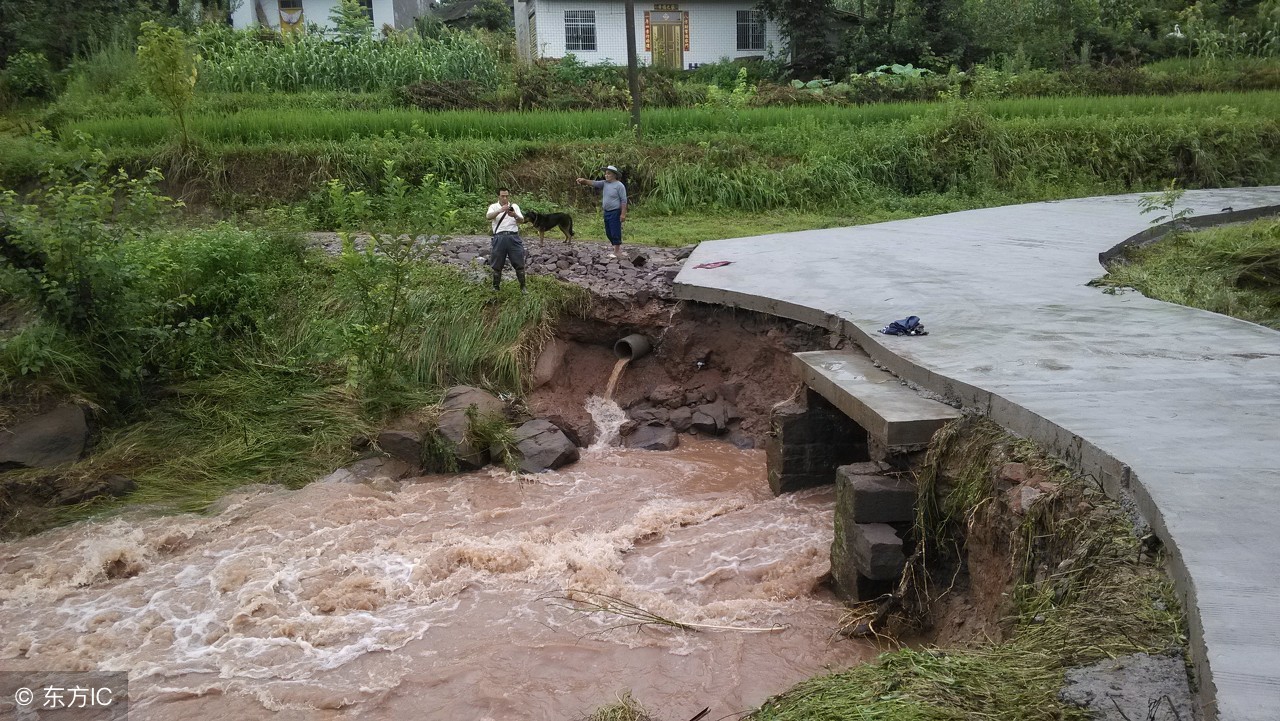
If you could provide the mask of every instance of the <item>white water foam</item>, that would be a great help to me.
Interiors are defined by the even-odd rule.
[[[596,430],[596,438],[587,450],[601,450],[619,445],[621,427],[628,420],[625,412],[614,400],[597,396],[591,396],[586,402],[585,407],[591,417]]]

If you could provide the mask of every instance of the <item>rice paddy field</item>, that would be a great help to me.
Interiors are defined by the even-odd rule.
[[[629,115],[621,111],[564,111],[508,112],[462,111],[428,112],[406,109],[316,111],[316,109],[264,109],[198,116],[193,123],[197,133],[208,142],[235,143],[284,142],[324,140],[337,141],[395,133],[452,140],[465,138],[528,141],[605,139],[628,131]],[[843,129],[946,116],[950,109],[947,104],[918,102],[853,106],[772,107],[743,109],[730,112],[714,108],[660,108],[644,113],[644,135],[650,139],[687,139],[710,133],[752,133],[778,129]],[[1188,95],[1073,98],[1028,98],[978,102],[973,105],[995,120],[1204,116],[1230,107],[1243,116],[1280,117],[1280,91],[1246,93],[1212,93]],[[110,144],[141,146],[163,142],[173,131],[169,117],[154,116],[87,119],[66,124],[58,133],[65,136],[79,132]]]
[[[638,227],[638,242],[683,243],[704,239],[662,232],[673,216],[731,216],[719,236],[751,234],[754,228],[820,227],[1043,199],[1160,189],[1175,179],[1185,188],[1280,183],[1280,91],[1162,96],[1126,96],[802,107],[653,109],[645,112],[642,138],[637,141],[621,111],[547,112],[428,111],[381,108],[359,109],[360,94],[328,94],[337,108],[304,107],[306,96],[278,95],[280,108],[259,104],[237,112],[217,112],[218,95],[203,99],[189,120],[192,142],[178,143],[173,121],[164,115],[90,117],[58,123],[45,134],[0,136],[0,182],[17,188],[35,183],[47,166],[72,167],[87,153],[101,151],[112,165],[137,173],[159,167],[174,192],[194,207],[235,214],[284,206],[317,229],[331,228],[320,189],[334,178],[351,188],[377,194],[388,163],[404,178],[431,176],[453,182],[478,205],[499,185],[507,185],[529,208],[591,210],[592,196],[573,185],[574,177],[598,175],[601,165],[614,164],[624,169]],[[780,223],[779,215],[805,219]]]

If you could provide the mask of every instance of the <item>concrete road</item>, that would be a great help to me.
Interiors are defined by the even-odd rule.
[[[756,310],[842,331],[899,376],[990,416],[1013,432],[1030,437],[1102,481],[1113,495],[1131,495],[1171,552],[1173,577],[1186,603],[1207,716],[1229,721],[1280,720],[1280,333],[1248,322],[1146,298],[1135,292],[1108,294],[1085,284],[1103,274],[1098,254],[1150,228],[1135,196],[1113,196],[987,209],[865,226],[704,242],[676,278],[676,297]],[[1280,187],[1190,191],[1181,200],[1201,219],[1232,207],[1234,213],[1280,205]],[[876,330],[907,315],[919,315],[930,335],[916,337],[881,336]],[[698,270],[696,264],[732,260],[728,266]]]

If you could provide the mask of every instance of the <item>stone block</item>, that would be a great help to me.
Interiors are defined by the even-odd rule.
[[[873,601],[893,591],[897,582],[896,579],[873,579],[862,573],[857,556],[853,552],[850,534],[845,531],[855,524],[842,523],[840,518],[837,514],[835,528],[835,536],[831,550],[831,568],[833,588],[838,597],[847,602],[862,602]],[[852,531],[856,536],[856,528]]]
[[[872,580],[892,580],[901,575],[905,564],[905,557],[902,540],[891,526],[881,523],[843,524],[848,533],[846,540],[851,557],[861,574]]]
[[[775,495],[834,482],[836,467],[853,462],[866,460],[866,433],[818,395],[813,400],[814,406],[807,408],[797,403],[790,403],[775,409],[770,416],[771,433],[766,443],[766,455],[770,485]]]
[[[869,464],[856,464],[838,468],[836,479],[837,488],[836,511],[855,523],[886,523],[907,522],[913,520],[915,513],[916,489],[912,483],[903,478],[874,474],[857,473]]]

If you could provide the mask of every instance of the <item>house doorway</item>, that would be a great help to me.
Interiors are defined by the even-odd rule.
[[[652,56],[653,67],[679,69],[683,69],[684,35],[683,13],[679,12],[653,12],[650,18],[650,41]]]

